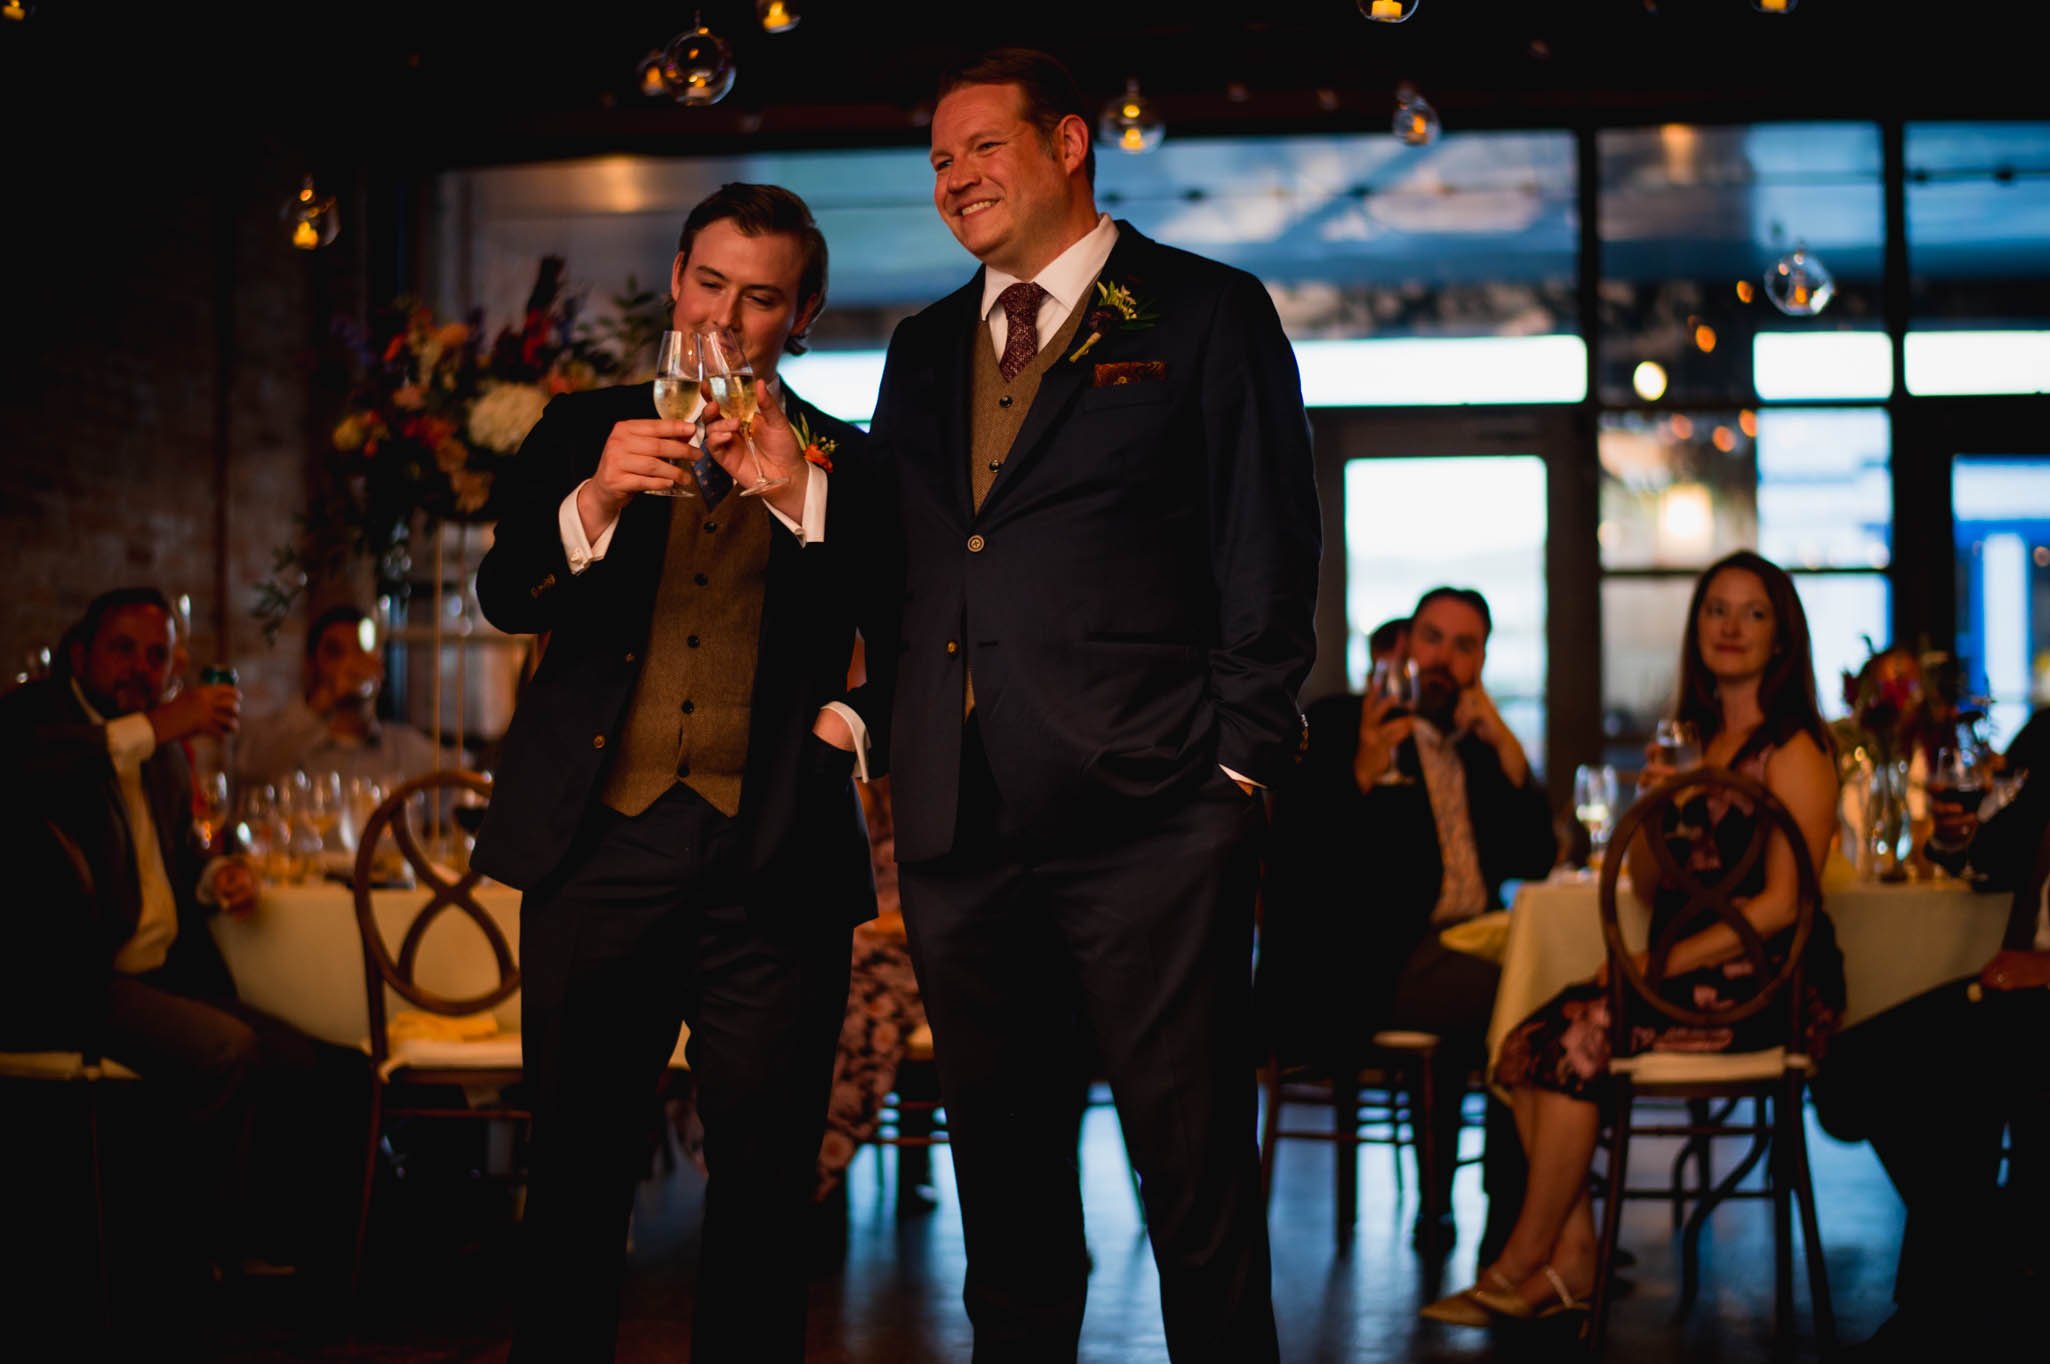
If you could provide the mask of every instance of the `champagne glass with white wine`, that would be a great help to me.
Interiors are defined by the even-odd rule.
[[[690,331],[667,330],[663,332],[658,350],[654,384],[654,402],[658,414],[665,420],[689,420],[697,408],[702,377],[697,334]],[[696,492],[687,483],[679,482],[667,488],[649,490],[650,495],[670,497],[696,497]]]
[[[707,403],[716,403],[723,415],[739,420],[745,446],[756,467],[756,479],[751,485],[736,489],[741,496],[759,496],[790,481],[781,473],[771,476],[752,440],[751,428],[758,409],[754,377],[738,332],[728,327],[709,327],[699,333],[699,348],[703,374],[702,393]]]

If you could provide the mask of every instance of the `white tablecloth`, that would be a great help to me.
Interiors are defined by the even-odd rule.
[[[337,882],[265,886],[256,909],[244,919],[213,915],[212,928],[243,1001],[324,1040],[351,1047],[367,1045],[368,1029],[364,965],[352,891]],[[447,998],[482,994],[498,981],[496,965],[484,933],[458,908],[443,909],[423,938],[414,979]],[[372,910],[385,927],[387,948],[396,956],[407,925],[432,895],[428,889],[373,891]],[[477,901],[502,929],[518,961],[520,891],[486,880],[475,889]],[[491,1011],[502,1033],[518,1032],[521,1000],[517,991]],[[387,1016],[416,1007],[387,989]],[[687,1030],[680,1032],[672,1064],[680,1067]]]
[[[1825,888],[1825,906],[1844,957],[1848,1000],[1843,1025],[1847,1028],[1935,986],[1975,974],[2000,947],[2009,910],[2009,895],[1975,893],[1962,883],[1948,880],[1923,883],[1847,882]],[[1518,893],[1511,909],[1500,984],[1488,1034],[1490,1072],[1503,1037],[1565,986],[1591,978],[1604,958],[1596,880],[1591,878],[1528,883]],[[1640,949],[1649,915],[1625,889],[1618,903],[1626,941]]]

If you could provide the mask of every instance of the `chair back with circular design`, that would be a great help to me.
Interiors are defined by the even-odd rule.
[[[429,857],[416,824],[419,795],[437,801],[445,791],[467,792],[489,801],[491,780],[475,772],[451,768],[401,783],[374,811],[360,835],[353,880],[355,909],[363,948],[372,1062],[382,1066],[389,1052],[385,999],[385,986],[412,1005],[431,1013],[453,1017],[488,1012],[520,989],[521,978],[516,956],[501,927],[473,894],[481,876],[474,869],[456,873]],[[487,941],[496,964],[497,981],[479,993],[459,997],[441,994],[423,985],[416,977],[420,947],[428,931],[442,915],[452,912],[468,917]],[[410,920],[396,952],[391,949],[374,909],[373,892],[377,846],[388,832],[410,868],[415,886],[428,894]]]
[[[1789,1010],[1788,1046],[1798,1044],[1802,1014],[1802,963],[1821,897],[1817,874],[1802,831],[1785,804],[1762,783],[1729,769],[1706,766],[1682,773],[1642,795],[1619,820],[1599,877],[1599,894],[1602,929],[1610,961],[1611,1018],[1620,1039],[1625,1028],[1625,991],[1633,993],[1658,1013],[1685,1026],[1717,1029],[1757,1014],[1778,1002]],[[1676,943],[1720,922],[1732,930],[1759,983],[1751,998],[1709,1010],[1691,1008],[1660,993],[1670,952]],[[1764,858],[1776,835],[1786,839],[1797,873],[1797,913],[1791,942],[1783,960],[1774,961],[1765,941],[1741,911],[1739,889]],[[1682,865],[1665,835],[1672,821],[1685,818],[1686,807],[1718,797],[1749,808],[1756,816],[1752,836],[1733,861],[1709,870]],[[1626,945],[1618,915],[1619,878],[1633,840],[1643,835],[1660,876],[1658,889],[1683,895],[1682,906],[1647,944],[1648,964],[1640,970]]]

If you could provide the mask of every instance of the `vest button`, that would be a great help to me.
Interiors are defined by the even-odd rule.
[[[1002,466],[1003,460],[990,460],[987,465],[988,471],[993,474],[999,472]]]
[[[695,706],[693,700],[687,699],[681,703],[681,712],[687,715],[694,713]]]
[[[718,522],[709,520],[704,523],[703,528],[706,533],[714,533],[718,528]]]
[[[694,648],[699,647],[700,641],[699,636],[693,634],[688,636],[686,642],[689,647]]]
[[[985,548],[986,542],[983,536],[978,533],[970,536],[966,543],[967,549],[972,553],[979,553]]]
[[[958,654],[959,650],[958,641],[950,640],[945,643],[945,653],[950,657]]]
[[[606,743],[605,736],[601,733],[593,735],[592,744],[593,748],[601,750],[605,747]]]
[[[709,585],[709,577],[700,571],[699,573],[694,574],[693,580],[696,585],[703,587]]]
[[[679,778],[688,778],[690,774],[690,767],[688,762],[681,762],[677,765],[676,774]]]
[[[1009,408],[1013,403],[1013,398],[1010,394],[999,397],[999,406],[1003,408]]]

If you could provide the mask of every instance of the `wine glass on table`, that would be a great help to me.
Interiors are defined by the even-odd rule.
[[[722,415],[738,420],[746,450],[756,466],[755,482],[735,490],[742,496],[758,496],[788,483],[788,477],[780,473],[771,476],[752,440],[752,425],[759,406],[754,377],[738,332],[728,327],[711,327],[699,332],[699,351],[702,368],[702,395],[708,403],[716,403]]]
[[[1611,765],[1580,764],[1576,769],[1574,781],[1575,817],[1587,832],[1589,841],[1588,869],[1600,869],[1609,840],[1617,798],[1617,773]]]
[[[1931,847],[1946,852],[1960,851],[1970,843],[1978,822],[1978,815],[1987,793],[1986,767],[1973,761],[1969,750],[1960,745],[1945,745],[1937,748],[1925,784],[1932,828]]]
[[[199,772],[194,779],[194,799],[192,835],[195,844],[202,853],[213,855],[224,851],[229,840],[228,824],[230,811],[229,782],[227,773],[216,768]]]
[[[1413,659],[1397,656],[1376,662],[1369,684],[1368,700],[1390,702],[1380,716],[1383,723],[1414,715],[1418,694],[1418,667]],[[1394,786],[1415,784],[1416,778],[1401,771],[1399,763],[1391,759],[1387,768],[1377,780],[1376,785]]]
[[[702,376],[697,334],[690,331],[663,331],[658,349],[654,383],[654,403],[659,416],[666,420],[688,421],[698,408]],[[648,490],[651,495],[669,497],[694,497],[698,495],[687,483],[679,482],[665,488]]]
[[[1669,718],[1659,720],[1654,738],[1660,760],[1676,772],[1685,772],[1700,767],[1704,760],[1697,729],[1689,722]]]

